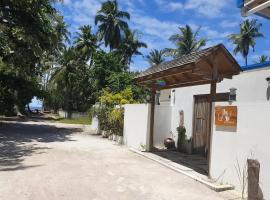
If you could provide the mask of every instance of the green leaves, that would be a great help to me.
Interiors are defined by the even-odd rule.
[[[240,33],[228,35],[230,41],[231,40],[235,46],[234,53],[235,54],[241,53],[245,60],[247,66],[247,59],[249,52],[249,48],[252,47],[253,51],[256,44],[256,39],[260,37],[263,37],[263,34],[259,32],[262,25],[261,23],[258,23],[256,19],[252,19],[252,20],[247,19],[240,24]]]
[[[184,26],[186,27],[179,27],[180,34],[177,34],[179,33],[173,35],[168,39],[171,41],[176,44],[174,45],[178,48],[174,49],[169,48],[165,49],[165,55],[174,57],[175,58],[182,56],[180,55],[185,55],[195,51],[197,51],[206,45],[206,39],[198,39],[198,35],[200,30],[200,27],[194,32],[189,25]]]

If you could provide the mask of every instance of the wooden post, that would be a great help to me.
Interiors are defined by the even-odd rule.
[[[212,78],[210,92],[210,103],[209,126],[209,134],[208,145],[207,150],[208,150],[207,154],[208,168],[208,174],[209,178],[211,176],[210,171],[211,160],[211,156],[212,138],[212,124],[213,114],[212,116],[213,110],[213,105],[212,105],[215,100],[216,92],[216,88],[218,77],[218,61],[216,58],[216,54],[214,54],[212,59],[213,61],[213,65]]]
[[[150,122],[150,131],[149,146],[151,152],[153,150],[154,132],[154,119],[155,115],[154,117],[155,111],[155,96],[156,92],[155,89],[152,89],[151,92],[151,107]]]
[[[260,167],[260,163],[256,160],[249,159],[247,160],[248,170],[248,200],[259,200],[259,181]]]

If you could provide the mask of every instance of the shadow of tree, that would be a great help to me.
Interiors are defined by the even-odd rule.
[[[4,171],[21,170],[26,169],[32,167],[39,167],[37,166],[26,166],[22,164],[26,156],[30,156],[35,153],[35,154],[39,154],[44,153],[50,148],[41,146],[37,143],[63,142],[68,141],[74,141],[70,139],[70,135],[77,132],[81,132],[83,129],[75,128],[59,128],[53,125],[24,124],[20,123],[3,123],[0,127],[0,171]]]

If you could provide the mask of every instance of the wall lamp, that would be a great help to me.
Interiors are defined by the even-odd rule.
[[[233,102],[236,101],[236,90],[238,89],[234,88],[230,88],[229,91],[230,89],[229,96],[229,102]]]
[[[270,77],[267,77],[266,80],[268,83],[269,85],[270,83]]]

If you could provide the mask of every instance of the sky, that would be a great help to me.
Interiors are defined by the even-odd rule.
[[[240,10],[236,5],[236,0],[118,0],[121,10],[130,12],[131,18],[129,24],[130,28],[138,31],[138,37],[149,46],[147,49],[140,49],[144,56],[135,56],[131,65],[132,70],[140,71],[150,67],[144,57],[153,49],[160,50],[166,48],[175,46],[168,39],[171,35],[179,32],[178,28],[187,24],[191,26],[194,30],[201,26],[199,37],[207,39],[207,46],[211,46],[222,42],[231,53],[234,47],[231,41],[228,40],[228,35],[239,32],[239,25],[243,20],[240,14]],[[103,0],[64,0],[64,3],[56,5],[58,10],[62,13],[66,22],[69,26],[69,30],[74,38],[79,26],[86,25],[91,25],[96,33],[97,29],[94,23],[94,19],[97,12],[100,8]],[[253,53],[251,49],[249,57],[249,64],[253,64],[259,56],[263,54],[270,56],[270,38],[268,33],[270,26],[270,21],[254,15],[250,18],[256,18],[259,22],[263,24],[261,31],[265,37],[257,40],[257,44]],[[240,54],[235,56],[240,65],[244,65],[244,60]]]

